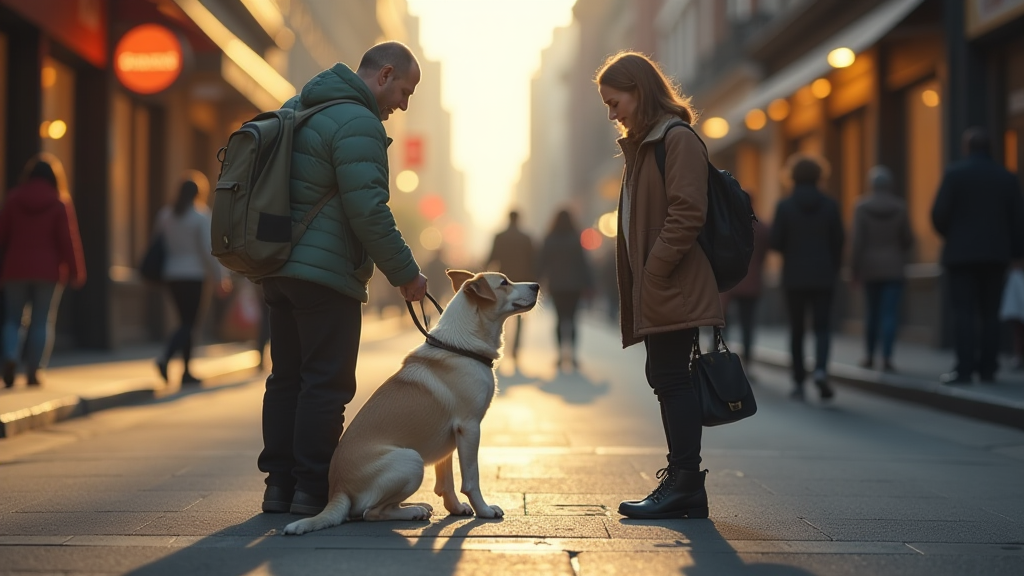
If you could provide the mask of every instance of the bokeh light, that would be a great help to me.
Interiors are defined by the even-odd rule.
[[[762,130],[767,122],[766,114],[760,109],[752,109],[745,115],[745,124],[748,129],[752,131]]]
[[[772,101],[767,108],[767,113],[770,119],[777,122],[781,122],[787,118],[790,112],[790,104],[785,98],[780,98]]]
[[[830,65],[835,68],[844,68],[853,64],[856,59],[856,54],[850,48],[844,47],[833,49],[827,56],[827,60]]]
[[[420,242],[423,248],[430,251],[438,250],[441,246],[443,242],[443,236],[440,230],[434,227],[428,227],[421,232],[420,237]]]
[[[598,230],[604,235],[610,238],[614,238],[617,233],[617,224],[618,214],[616,210],[602,215],[598,221]]]
[[[718,117],[712,117],[702,121],[702,130],[705,135],[710,138],[715,139],[721,138],[727,135],[729,131],[729,124],[724,118]]]
[[[819,99],[824,99],[832,92],[832,86],[830,81],[824,78],[820,78],[811,83],[811,91],[814,96]]]
[[[925,106],[930,107],[936,107],[941,103],[940,97],[937,91],[933,89],[925,89],[921,94],[921,99]]]
[[[409,170],[404,170],[397,175],[396,180],[396,185],[401,192],[408,193],[414,192],[419,187],[419,178],[415,171]]]
[[[580,237],[580,241],[583,248],[591,251],[596,250],[601,247],[603,240],[601,234],[593,228],[588,228],[583,230]]]

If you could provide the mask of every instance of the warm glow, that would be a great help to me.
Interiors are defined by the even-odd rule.
[[[748,129],[752,131],[757,131],[763,129],[767,122],[766,114],[760,109],[752,109],[745,115],[745,124]]]
[[[430,194],[423,197],[419,202],[418,207],[421,214],[427,219],[433,221],[445,214],[446,208],[444,200],[439,196],[435,194]]]
[[[724,118],[716,117],[712,117],[702,121],[702,130],[705,135],[710,138],[715,139],[721,138],[727,135],[729,131],[729,124]]]
[[[811,83],[811,92],[817,99],[824,99],[832,92],[832,86],[830,81],[824,78],[820,78]]]
[[[432,251],[439,249],[442,245],[443,239],[442,233],[436,228],[432,227],[428,227],[421,232],[420,237],[420,242],[423,248],[427,250]]]
[[[67,130],[67,126],[65,122],[59,119],[48,123],[46,130],[46,136],[54,140],[58,140],[66,134]]]
[[[602,215],[598,221],[598,228],[601,233],[610,238],[614,238],[617,233],[617,224],[618,214],[616,210]]]
[[[401,192],[408,193],[414,192],[419,187],[419,178],[415,171],[409,170],[404,170],[397,175],[396,180],[396,185]]]
[[[850,48],[843,47],[832,50],[827,56],[827,60],[830,65],[835,68],[844,68],[853,64],[856,58],[855,53]]]
[[[57,78],[57,70],[52,66],[45,66],[41,72],[41,86],[44,88],[50,88],[55,85]]]
[[[295,34],[285,26],[284,17],[276,4],[273,0],[240,0],[243,5],[260,25],[282,50],[290,50],[295,40]]]
[[[583,248],[587,250],[597,250],[602,245],[603,241],[601,234],[593,228],[584,229],[581,234],[580,241]]]
[[[780,122],[786,119],[790,112],[790,106],[787,100],[782,98],[771,101],[767,109],[768,116],[772,121]]]
[[[921,99],[925,106],[930,107],[937,107],[940,103],[940,97],[937,91],[933,89],[925,89],[921,94]]]

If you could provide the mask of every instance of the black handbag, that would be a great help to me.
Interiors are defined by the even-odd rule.
[[[164,239],[162,234],[155,236],[146,251],[139,268],[141,276],[147,281],[156,282],[162,281],[167,253]]]
[[[756,414],[757,407],[752,390],[738,355],[730,351],[725,342],[720,328],[714,327],[714,349],[705,353],[701,353],[698,331],[694,339],[691,355],[691,372],[695,388],[702,410],[702,424],[709,427],[735,422]]]

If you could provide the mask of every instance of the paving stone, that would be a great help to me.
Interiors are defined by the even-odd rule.
[[[999,543],[1016,544],[1024,542],[1024,525],[998,520],[979,522],[953,520],[939,521],[917,520],[874,520],[835,518],[826,518],[810,515],[807,520],[834,540],[861,541],[942,542],[961,543]]]
[[[12,513],[0,514],[0,535],[78,535],[89,534],[112,535],[129,535],[159,517],[159,513],[127,512],[101,513],[69,512],[71,513]]]
[[[206,493],[200,492],[139,491],[116,494],[94,492],[71,492],[58,494],[18,508],[18,512],[26,513],[31,512],[176,512],[186,510],[202,500]]]

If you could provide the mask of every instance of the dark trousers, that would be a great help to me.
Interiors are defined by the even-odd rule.
[[[982,378],[992,378],[998,369],[999,325],[998,315],[1007,269],[1006,264],[984,264],[958,265],[947,267],[954,320],[954,336],[957,359],[956,372],[967,377],[977,372]]]
[[[792,370],[793,381],[800,386],[806,378],[803,352],[807,309],[811,310],[815,335],[815,370],[826,370],[830,350],[831,308],[833,293],[832,287],[822,289],[786,289],[786,301],[789,315]]]
[[[173,334],[168,343],[164,358],[169,361],[177,352],[181,353],[186,373],[187,373],[193,347],[193,337],[202,299],[203,283],[200,279],[196,281],[171,281],[167,283],[172,296],[179,319],[179,327]]]
[[[554,303],[557,318],[556,329],[556,340],[560,348],[563,343],[568,343],[573,350],[575,349],[576,337],[576,320],[578,305],[582,293],[578,291],[551,291],[551,297]]]
[[[866,311],[865,334],[866,358],[873,359],[879,337],[881,337],[881,345],[883,358],[889,361],[892,357],[899,321],[899,311],[903,288],[903,280],[865,282],[865,297]]]
[[[697,328],[647,335],[644,340],[647,353],[645,369],[647,380],[659,402],[668,448],[668,464],[690,471],[698,471],[701,461],[700,453],[702,432],[702,411],[697,398],[689,366],[690,353]]]
[[[756,296],[731,296],[729,302],[734,302],[737,308],[740,326],[742,334],[743,356],[744,363],[748,365],[752,362],[754,324],[756,315],[756,309],[759,298]],[[723,335],[727,333],[727,330],[723,330]]]
[[[263,405],[263,430],[264,448],[258,459],[259,469],[268,474],[266,485],[297,489],[317,497],[326,498],[328,491],[328,473],[331,458],[343,430],[345,408],[356,392],[355,370],[361,330],[360,302],[322,285],[292,278],[274,277],[262,281],[266,303],[270,307],[272,372],[267,379]]]

